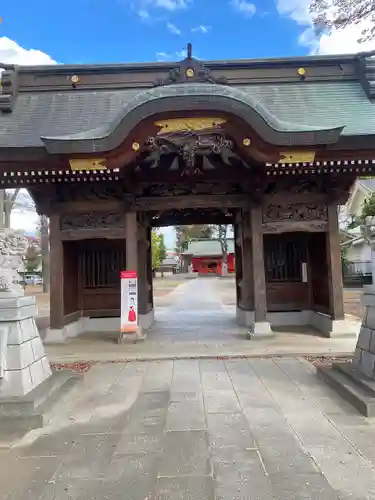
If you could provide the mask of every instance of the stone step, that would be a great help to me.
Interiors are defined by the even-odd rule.
[[[375,381],[361,374],[357,369],[353,368],[353,365],[349,363],[334,364],[334,368],[344,373],[348,377],[352,379],[361,387],[368,393],[368,395],[375,398]]]
[[[345,400],[354,406],[359,412],[367,417],[375,417],[375,397],[372,397],[367,390],[362,387],[355,379],[347,375],[342,368],[338,369],[337,366],[327,367],[323,366],[321,367],[317,367],[317,375],[331,387]]]
[[[0,427],[15,428],[29,429],[43,427],[44,421],[43,415],[68,391],[69,391],[82,376],[70,370],[62,370],[60,371],[53,371],[51,376],[31,392],[22,397],[6,398],[0,398]]]

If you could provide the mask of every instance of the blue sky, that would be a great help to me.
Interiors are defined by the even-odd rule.
[[[311,50],[311,32],[307,43],[303,44],[303,36],[310,23],[305,0],[257,0],[253,2],[246,0],[66,0],[62,2],[47,0],[2,2],[0,11],[3,21],[0,28],[0,35],[15,41],[20,47],[37,49],[47,54],[54,60],[61,63],[83,63],[170,60],[179,60],[188,40],[193,43],[195,56],[205,59],[253,58],[304,55]]]
[[[375,49],[374,42],[359,47],[357,41],[363,26],[350,27],[344,32],[336,32],[329,36],[324,34],[317,37],[314,32],[308,7],[310,0],[68,0],[62,2],[54,0],[14,0],[0,3],[0,62],[22,64],[79,64],[124,62],[178,61],[182,59],[188,42],[193,42],[193,55],[203,60],[280,57],[307,55],[313,53],[336,53]],[[36,214],[15,212],[12,217],[12,225],[20,229],[33,230],[37,222]],[[166,230],[166,242],[169,248],[174,246],[173,231]]]

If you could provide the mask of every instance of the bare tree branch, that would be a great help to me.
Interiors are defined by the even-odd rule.
[[[330,34],[334,30],[341,30],[351,25],[356,24],[364,23],[365,25],[358,42],[363,43],[375,38],[375,0],[311,0],[310,7],[310,11],[313,16],[313,21],[317,32],[326,32]]]

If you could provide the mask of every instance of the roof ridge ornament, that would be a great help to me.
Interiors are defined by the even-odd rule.
[[[223,85],[228,85],[228,80],[224,77],[214,77],[211,73],[209,69],[204,66],[204,63],[193,57],[192,52],[192,43],[187,44],[186,56],[177,66],[171,70],[166,78],[160,79],[154,83],[154,86],[160,86],[184,83],[209,83]]]
[[[1,83],[0,96],[0,111],[5,112],[12,112],[14,102],[18,92],[19,81],[18,80],[18,65],[0,63],[0,70],[3,70],[0,76]]]

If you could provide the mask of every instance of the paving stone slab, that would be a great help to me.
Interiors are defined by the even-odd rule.
[[[296,439],[290,438],[279,439],[279,438],[262,438],[257,440],[257,444],[265,469],[269,475],[278,473],[283,474],[290,474],[294,473],[299,474],[303,473],[308,474],[319,472],[318,467],[310,455],[302,450]]]
[[[204,403],[207,413],[227,413],[232,414],[241,413],[241,408],[237,396],[233,390],[228,391],[226,390],[205,390],[203,394],[204,399]]]
[[[142,411],[132,412],[131,415],[125,417],[119,420],[111,426],[111,432],[127,434],[140,434],[144,433],[148,434],[157,433],[164,430],[166,424],[167,412],[167,408],[159,411],[160,415],[144,415]]]
[[[157,453],[148,453],[150,454],[120,455],[114,455],[111,460],[107,469],[107,473],[104,481],[112,484],[121,482],[122,483],[136,484],[153,477],[155,484],[160,463],[161,455]]]
[[[16,453],[21,457],[38,457],[59,456],[61,457],[68,456],[75,443],[71,435],[66,435],[63,433],[58,433],[54,434],[43,434],[35,436],[34,440],[31,433],[31,440],[27,439],[20,442],[21,445],[15,446],[14,451]]]
[[[171,431],[166,433],[164,440],[164,450],[159,469],[159,477],[172,477],[184,475],[209,475],[211,472],[210,455],[209,450],[208,436],[206,431]]]
[[[173,402],[189,401],[198,402],[198,401],[202,402],[202,397],[203,399],[202,393],[199,389],[194,391],[193,391],[191,386],[187,384],[187,390],[185,391],[178,390],[174,390],[172,385],[172,390],[170,398],[170,401]]]
[[[183,401],[181,402],[171,402],[169,405],[167,418],[166,429],[174,431],[179,430],[202,430],[206,429],[206,421],[202,401]]]
[[[156,453],[162,451],[162,442],[164,437],[164,433],[154,434],[148,434],[144,434],[128,435],[128,434],[120,436],[120,438],[114,450],[114,454],[139,454]]]
[[[93,489],[92,481],[80,479],[72,479],[65,482],[55,482],[51,481],[43,486],[37,496],[33,497],[25,497],[25,500],[48,500],[103,500],[103,497],[95,496],[91,490]],[[98,484],[100,482],[94,481]]]
[[[250,432],[248,424],[243,414],[207,414],[207,424],[211,447],[219,447],[232,446],[238,448],[255,448],[255,442],[253,434]]]
[[[167,478],[162,478],[158,479],[156,492],[154,500],[214,500],[214,485],[212,477],[204,477],[189,477]]]
[[[339,500],[337,493],[330,485],[325,477],[321,473],[309,474],[300,474],[291,472],[290,474],[273,474],[269,476],[269,479],[279,500]]]
[[[215,483],[215,499],[228,500],[239,500],[248,499],[269,500],[274,498],[274,492],[267,476],[261,462],[260,457],[256,450],[241,451],[231,448],[222,448],[213,452],[213,468]]]
[[[0,491],[0,498],[7,500],[37,500],[45,487],[52,478],[61,460],[59,457],[45,457],[43,458],[30,457],[26,458],[19,458],[16,463],[6,469],[6,475],[1,474]]]
[[[68,457],[64,458],[54,477],[55,481],[65,481],[71,478],[76,479],[95,479],[105,477],[107,469],[115,450],[117,439],[117,435],[82,435],[77,438],[77,442],[72,448]]]

